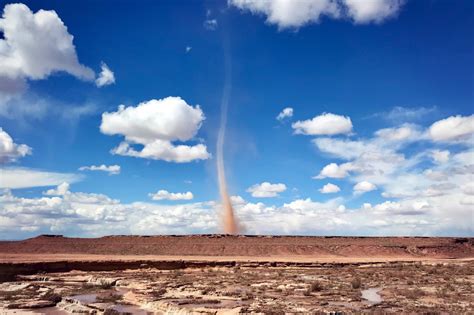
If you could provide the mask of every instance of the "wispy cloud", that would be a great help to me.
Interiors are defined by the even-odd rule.
[[[276,118],[278,121],[282,121],[286,118],[291,118],[293,115],[294,109],[290,107],[286,107],[278,114]]]
[[[396,106],[391,109],[392,110],[376,113],[366,118],[372,118],[383,119],[386,121],[398,124],[399,123],[411,122],[415,122],[420,121],[427,118],[431,115],[437,114],[438,110],[437,106],[427,107],[408,107]]]
[[[0,175],[2,179],[0,182],[0,188],[16,189],[36,187],[53,186],[61,184],[64,182],[73,183],[79,181],[83,178],[81,175],[70,173],[64,173],[45,171],[28,168],[7,167],[9,168],[0,168]]]
[[[204,21],[203,25],[205,29],[213,31],[217,29],[218,25],[217,19],[208,19]]]
[[[16,121],[23,124],[27,124],[32,121],[38,121],[50,118],[59,119],[65,121],[77,121],[84,117],[95,114],[98,110],[98,106],[95,102],[87,101],[82,104],[71,104],[49,97],[45,97],[29,92],[25,93],[27,94],[19,95],[4,102],[0,102],[0,117]]]
[[[83,166],[78,169],[81,171],[97,171],[106,172],[110,175],[116,175],[120,174],[121,169],[120,165],[110,165],[108,166],[104,164],[102,164],[97,166],[95,165],[87,166]]]

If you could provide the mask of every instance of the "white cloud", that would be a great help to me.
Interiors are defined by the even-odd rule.
[[[344,159],[353,159],[358,157],[364,153],[367,149],[368,144],[361,141],[356,141],[341,139],[337,139],[322,137],[311,140],[313,143],[320,151]]]
[[[436,181],[441,181],[446,180],[448,179],[448,175],[441,171],[438,171],[430,169],[426,169],[423,173],[429,180]]]
[[[149,159],[162,160],[170,162],[184,163],[193,161],[194,160],[203,160],[208,159],[211,155],[207,152],[207,148],[204,144],[199,144],[191,146],[185,145],[173,145],[170,141],[156,140],[148,144],[145,144],[144,148],[140,151],[136,151],[128,142],[123,142],[116,148],[112,149],[111,153],[119,155],[143,158]]]
[[[83,166],[78,169],[81,171],[101,171],[109,173],[109,175],[115,175],[120,174],[121,169],[120,165],[112,165],[108,166],[104,164],[96,166],[96,165],[87,166]]]
[[[159,100],[152,100],[138,104],[137,107],[120,105],[117,112],[103,113],[100,129],[102,133],[109,135],[123,135],[126,139],[111,151],[114,154],[175,162],[188,162],[201,159],[208,159],[211,155],[207,152],[207,148],[204,144],[188,145],[174,145],[172,141],[187,141],[192,139],[197,133],[200,128],[205,117],[199,106],[192,107],[179,97],[169,97]],[[135,144],[144,145],[140,152],[131,146]]]
[[[8,133],[6,132],[0,127],[0,164],[15,161],[19,158],[23,157],[31,153],[31,148],[24,144],[16,144]]]
[[[327,177],[334,178],[343,178],[347,176],[351,173],[356,174],[355,181],[368,180],[377,184],[381,184],[392,179],[395,173],[411,168],[420,161],[422,155],[414,155],[408,159],[401,153],[397,151],[411,141],[411,138],[397,141],[389,141],[383,138],[377,136],[369,140],[361,139],[356,141],[330,138],[322,138],[314,139],[313,142],[321,152],[329,154],[339,159],[347,160],[348,162],[338,165],[335,163],[331,163],[324,168],[316,178],[323,178]]]
[[[218,23],[216,19],[206,19],[203,24],[205,29],[210,30],[212,31],[217,29],[218,25]]]
[[[94,80],[95,74],[91,69],[79,63],[72,37],[66,27],[55,11],[40,10],[34,14],[25,4],[7,4],[4,8],[3,16],[0,20],[0,30],[3,34],[3,39],[0,39],[0,93],[9,94],[16,94],[23,91],[26,86],[26,80],[36,80],[43,79],[56,72],[66,72],[80,79],[87,80]]]
[[[98,77],[95,82],[95,83],[97,87],[101,87],[115,83],[115,77],[114,72],[112,72],[108,66],[103,62],[102,61],[101,68],[101,72],[100,72]]]
[[[422,135],[417,126],[410,124],[405,124],[400,127],[392,128],[387,128],[381,129],[375,132],[375,135],[380,138],[384,141],[397,142],[403,142],[412,141],[420,139]]]
[[[449,161],[450,153],[450,151],[446,150],[432,150],[431,152],[431,156],[434,162],[440,164],[445,163]]]
[[[238,196],[231,196],[230,198],[233,205],[236,205],[245,204],[246,202],[242,197],[237,195]]]
[[[404,1],[398,0],[343,0],[339,1],[331,0],[307,0],[303,1],[283,0],[228,0],[228,3],[244,11],[249,11],[254,14],[265,15],[267,23],[277,25],[279,29],[291,28],[297,29],[305,25],[320,22],[321,17],[325,16],[336,19],[348,18],[358,24],[375,22],[379,23],[388,18],[395,16],[400,9]]]
[[[0,176],[2,180],[0,182],[0,188],[5,188],[14,189],[34,187],[55,186],[66,182],[71,183],[79,181],[82,177],[75,174],[67,173],[50,172],[24,168],[0,168]]]
[[[318,176],[312,177],[316,179],[331,178],[343,178],[348,176],[349,175],[349,171],[353,170],[353,168],[352,164],[348,163],[346,163],[339,165],[335,163],[331,163],[327,165],[320,171],[320,172]]]
[[[185,52],[188,53],[192,50],[192,47],[190,46],[186,46],[185,48]]]
[[[401,7],[405,1],[403,0],[343,0],[348,10],[347,14],[355,23],[359,23],[361,24],[373,22],[378,23],[382,22],[388,18],[397,15]]]
[[[327,135],[346,134],[351,133],[352,129],[352,123],[350,118],[348,117],[337,115],[330,113],[324,113],[309,120],[302,121],[298,121],[292,124],[292,128],[295,129],[295,134],[314,135]]]
[[[376,185],[373,184],[367,181],[363,181],[356,184],[353,189],[356,194],[361,194],[363,193],[372,191],[377,189]]]
[[[347,178],[356,184],[365,180],[381,190],[382,197],[389,198],[395,198],[404,202],[408,200],[426,200],[433,209],[449,209],[448,200],[457,204],[465,205],[470,199],[463,200],[466,195],[460,189],[471,180],[468,178],[474,174],[474,151],[469,149],[455,153],[437,148],[437,142],[426,141],[422,148],[403,150],[410,143],[421,140],[429,140],[428,133],[417,126],[411,126],[403,125],[398,127],[382,129],[376,132],[374,137],[367,139],[351,140],[336,138],[317,138],[312,141],[321,152],[345,161],[344,163],[330,163],[324,167],[316,178]],[[404,211],[414,211],[411,205],[404,204]],[[436,163],[426,169],[426,162],[432,160]],[[358,194],[365,190],[364,187],[358,187],[363,189],[353,191]]]
[[[474,205],[474,196],[467,196],[463,198],[460,202],[461,205],[465,205],[470,206]]]
[[[190,191],[183,193],[172,193],[165,190],[159,190],[158,192],[154,193],[150,193],[149,196],[154,200],[174,200],[172,201],[181,200],[189,200],[193,199],[193,195]]]
[[[462,116],[458,115],[446,118],[433,123],[429,129],[429,135],[433,141],[454,141],[467,140],[471,139],[472,144],[472,138],[474,134],[474,115],[468,116]]]
[[[372,208],[372,204],[370,203],[365,203],[362,205],[362,209],[367,209],[365,210],[370,209]]]
[[[304,199],[298,199],[293,201],[289,203],[285,203],[282,208],[291,210],[294,212],[304,213],[314,211],[319,211],[321,212],[330,211],[338,207],[339,205],[338,199],[334,199],[329,201],[325,203],[316,202],[311,200],[311,198]]]
[[[429,203],[425,200],[408,200],[400,202],[389,201],[385,201],[381,203],[369,208],[373,211],[374,215],[378,213],[384,215],[384,214],[397,215],[405,215],[409,216],[414,215],[419,215],[425,213],[427,213],[430,207]]]
[[[474,182],[470,182],[468,183],[464,185],[463,184],[462,190],[464,194],[469,195],[474,195]]]
[[[319,191],[324,194],[332,193],[336,193],[340,191],[340,189],[337,185],[330,183],[328,183],[322,187]]]
[[[280,183],[276,184],[272,184],[268,182],[263,182],[260,184],[256,184],[252,186],[247,189],[247,192],[251,193],[252,196],[258,198],[265,198],[274,197],[278,196],[279,193],[284,192],[287,188],[285,184]]]
[[[66,195],[69,191],[70,186],[69,183],[63,182],[54,189],[50,189],[45,192],[44,191],[44,195],[51,196],[62,196]]]
[[[422,198],[409,198],[398,201],[386,201],[375,205],[365,204],[359,209],[344,207],[344,198],[336,198],[323,202],[317,202],[310,199],[297,199],[279,206],[260,203],[250,203],[237,196],[232,197],[233,204],[246,233],[252,234],[369,235],[472,235],[472,221],[464,219],[472,214],[473,198],[454,191],[447,195]],[[215,233],[219,231],[219,217],[220,205],[214,201],[169,205],[141,202],[135,202],[126,204],[102,194],[75,192],[68,191],[63,195],[51,197],[29,198],[16,197],[9,191],[0,192],[0,236],[13,238],[30,236],[34,234],[51,232],[69,235],[96,236],[115,234],[149,234],[151,230],[166,234]]]
[[[285,107],[277,116],[276,119],[280,121],[281,121],[286,118],[289,118],[293,116],[293,108],[289,107]]]
[[[308,0],[304,1],[280,0],[229,0],[229,4],[230,4],[242,10],[247,10],[254,14],[261,14],[265,15],[269,24],[276,24],[280,29],[289,28],[298,28],[306,24],[319,22],[321,16],[324,15],[334,17],[339,17],[340,13],[340,9],[335,1],[327,0]]]

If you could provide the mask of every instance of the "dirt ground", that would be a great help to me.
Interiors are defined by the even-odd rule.
[[[0,285],[0,314],[230,314],[349,314],[372,313],[463,314],[474,314],[474,259],[472,238],[316,238],[229,237],[193,236],[189,237],[160,237],[140,243],[141,237],[124,237],[122,246],[117,240],[122,237],[99,239],[71,239],[59,237],[44,237],[18,242],[0,242],[0,274],[7,276]],[[178,247],[187,239],[191,243],[186,246],[191,249],[209,244],[209,248],[199,255],[195,251],[183,256]],[[223,255],[234,242],[242,239],[242,249],[234,251],[234,255]],[[101,255],[89,243],[105,249]],[[74,247],[66,247],[71,240],[79,240]],[[266,255],[256,256],[257,249],[262,249]],[[148,246],[149,256],[141,251]],[[110,248],[111,243],[117,244],[118,248]],[[174,248],[176,254],[169,253]]]
[[[397,259],[418,257],[441,258],[461,258],[474,256],[474,239],[468,238],[393,237],[298,237],[294,236],[210,235],[158,236],[110,236],[98,238],[70,238],[53,235],[45,235],[21,241],[0,241],[0,254],[58,254],[125,255],[140,256],[144,255],[167,256],[222,256],[233,257],[237,256],[248,257],[294,257],[341,258],[345,257],[374,258],[393,258]]]

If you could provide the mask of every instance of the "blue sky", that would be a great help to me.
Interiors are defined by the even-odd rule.
[[[133,4],[126,1],[27,1],[22,4],[2,3],[3,16],[0,20],[0,157],[0,238],[23,238],[42,233],[88,236],[115,234],[220,233],[220,207],[216,171],[216,143],[225,73],[232,79],[224,153],[229,190],[244,234],[373,235],[473,235],[474,179],[473,53],[474,5],[471,1],[313,0],[304,5],[291,0],[199,2],[145,1]],[[230,70],[223,66],[226,52],[231,64]],[[286,108],[287,115],[277,116]]]

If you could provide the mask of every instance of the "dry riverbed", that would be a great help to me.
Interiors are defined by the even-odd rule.
[[[207,267],[164,270],[144,266],[140,269],[102,272],[86,271],[76,271],[18,276],[16,281],[0,283],[0,314],[63,314],[78,313],[103,314],[213,314],[264,313],[268,314],[291,313],[328,313],[333,312],[356,313],[464,313],[474,313],[474,261],[454,261],[438,262],[373,263],[363,264],[325,264],[316,267],[276,266],[253,263],[241,263],[228,267]]]

